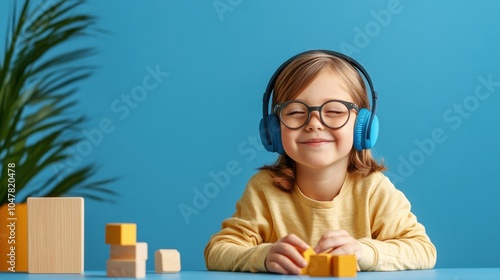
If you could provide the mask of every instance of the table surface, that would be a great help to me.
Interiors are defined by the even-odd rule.
[[[405,280],[422,279],[459,280],[481,280],[483,279],[500,280],[500,268],[470,268],[472,269],[463,268],[459,269],[452,268],[448,269],[441,269],[410,271],[386,272],[359,272],[356,278],[344,278],[347,279],[360,279],[383,280],[403,279]],[[180,273],[170,274],[156,274],[153,272],[148,272],[145,279],[194,280],[236,280],[240,279],[245,280],[264,280],[269,279],[273,280],[284,279],[290,280],[297,279],[327,279],[329,278],[340,279],[332,277],[327,278],[323,277],[295,276],[261,273],[226,272],[204,271],[181,271]],[[0,279],[16,280],[31,279],[29,280],[48,279],[122,279],[120,278],[106,278],[106,271],[87,271],[82,274],[38,274],[16,273],[0,273]]]

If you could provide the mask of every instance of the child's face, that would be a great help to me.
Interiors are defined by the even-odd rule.
[[[356,110],[351,110],[348,122],[342,127],[338,129],[330,129],[321,122],[318,110],[311,112],[310,119],[308,123],[300,129],[292,130],[281,124],[282,138],[282,142],[286,153],[295,161],[298,168],[301,166],[314,169],[332,167],[347,168],[349,158],[349,154],[353,146],[353,132],[355,121],[357,114]],[[343,86],[343,82],[330,69],[323,69],[317,76],[295,99],[304,102],[309,106],[320,106],[327,101],[332,100],[340,100],[353,102],[352,98]]]

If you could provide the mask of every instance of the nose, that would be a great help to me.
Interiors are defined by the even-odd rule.
[[[324,129],[324,126],[321,120],[320,116],[320,112],[319,110],[315,110],[310,112],[310,117],[308,122],[305,127],[307,131],[322,130]]]

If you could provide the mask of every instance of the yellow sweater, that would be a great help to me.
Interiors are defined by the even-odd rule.
[[[378,172],[363,178],[347,177],[338,196],[331,201],[315,201],[302,194],[297,186],[291,193],[280,190],[272,185],[272,179],[268,171],[261,171],[252,177],[236,207],[236,211],[232,217],[225,220],[222,225],[222,230],[211,238],[205,249],[205,261],[209,270],[266,272],[265,259],[273,243],[285,236],[292,233],[314,247],[326,231],[343,229],[362,243],[363,257],[358,261],[359,269],[367,271],[373,270],[382,271],[412,269],[429,269],[434,267],[436,260],[436,249],[426,234],[424,226],[418,222],[416,216],[412,214],[410,204],[402,192],[396,189],[386,176]]]

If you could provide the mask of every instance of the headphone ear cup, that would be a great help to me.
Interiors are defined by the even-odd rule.
[[[378,117],[375,115],[373,119],[369,134],[368,133],[369,125],[372,112],[364,108],[358,112],[355,124],[354,131],[354,148],[359,151],[365,149],[369,149],[373,147],[378,139],[379,125]],[[366,138],[369,136],[370,134],[370,138]]]
[[[278,118],[277,118],[275,114],[269,114],[267,118],[269,132],[270,138],[270,144],[267,140],[266,130],[264,125],[265,119],[261,119],[259,127],[260,133],[261,141],[266,150],[270,152],[275,152],[280,154],[284,154],[284,150],[282,145],[281,136],[281,131],[280,122]]]
[[[274,152],[281,154],[285,153],[282,143],[281,134],[281,127],[279,118],[274,114],[270,114],[269,119],[268,117],[270,132],[274,149]]]

